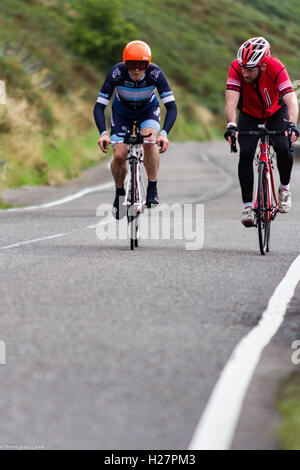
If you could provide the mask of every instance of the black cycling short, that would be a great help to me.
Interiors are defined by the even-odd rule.
[[[253,161],[259,137],[257,136],[238,136],[240,148],[240,157],[238,169],[239,180],[241,186],[243,202],[251,202],[253,198],[253,186],[254,180]],[[284,106],[265,121],[240,112],[238,122],[238,131],[245,131],[258,130],[257,124],[265,124],[269,130],[285,130],[288,120],[287,106]],[[290,180],[293,163],[293,155],[289,150],[289,146],[288,139],[284,136],[272,136],[271,140],[277,156],[277,165],[279,172],[281,184],[285,185],[289,184]]]
[[[128,130],[132,130],[133,126],[133,119],[128,118],[123,116],[112,110],[111,121],[111,141],[112,145],[119,142],[123,140],[121,136],[120,138],[117,134],[123,133]],[[160,106],[148,108],[145,112],[139,114],[136,120],[142,130],[145,127],[149,127],[154,129],[158,134],[160,130]]]

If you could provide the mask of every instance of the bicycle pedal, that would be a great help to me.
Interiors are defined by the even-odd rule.
[[[140,213],[144,213],[145,209],[145,206],[143,202],[140,207]]]
[[[158,208],[159,206],[159,204],[152,204],[149,206],[150,205],[145,205],[146,209],[152,210]]]
[[[128,203],[128,208],[130,212],[130,215],[135,217],[136,216],[141,214],[144,210],[142,204],[137,204],[137,203],[133,205],[129,204]]]

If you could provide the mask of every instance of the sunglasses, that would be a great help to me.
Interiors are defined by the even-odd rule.
[[[128,69],[134,69],[139,68],[137,69],[143,70],[147,68],[148,62],[146,61],[140,61],[128,60],[130,61],[126,61],[126,66],[127,64]]]

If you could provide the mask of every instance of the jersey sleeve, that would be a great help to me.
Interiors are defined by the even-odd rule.
[[[238,72],[236,64],[233,62],[230,67],[229,70],[227,81],[226,89],[229,90],[231,90],[239,92],[241,91],[241,78],[239,72]]]
[[[288,74],[285,67],[283,66],[277,75],[275,82],[276,87],[280,95],[283,96],[288,93],[293,92],[293,86],[291,82]]]
[[[175,100],[173,93],[165,76],[162,70],[158,69],[151,72],[155,77],[156,74],[157,78],[157,82],[156,86],[161,99],[163,104],[165,105]]]
[[[106,78],[101,88],[99,95],[97,99],[97,103],[99,103],[105,106],[107,106],[108,105],[119,79],[122,75],[122,72],[119,64],[117,64],[111,69]]]
[[[119,63],[111,69],[106,78],[102,86],[94,108],[94,116],[96,124],[101,135],[105,130],[106,132],[105,116],[104,112],[107,105],[108,105],[120,77],[122,77],[122,73],[121,68]]]
[[[161,69],[157,69],[159,70],[154,71],[157,75],[157,89],[163,104],[165,105],[167,112],[166,114],[162,131],[166,132],[167,135],[173,126],[176,120],[177,116],[177,107],[173,93],[166,78]]]

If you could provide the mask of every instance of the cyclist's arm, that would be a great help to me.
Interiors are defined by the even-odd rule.
[[[96,103],[94,107],[94,118],[98,129],[101,136],[103,135],[103,133],[107,132],[106,129],[105,116],[104,111],[106,107],[105,105],[98,103]]]
[[[240,92],[231,90],[226,90],[225,103],[226,101],[225,107],[225,111],[227,123],[236,123],[237,115],[237,108],[240,96]]]
[[[240,97],[241,85],[241,77],[239,65],[236,59],[231,64],[228,73],[227,81],[226,86],[226,94],[225,99],[226,103],[225,107],[225,111],[227,123],[231,123],[235,124],[237,117],[237,108],[239,101]]]
[[[163,128],[161,132],[166,133],[167,136],[176,121],[177,115],[177,106],[175,100],[174,100],[167,103],[165,103],[165,106],[167,111],[164,122]]]
[[[107,131],[106,130],[105,116],[104,111],[106,107],[106,104],[98,102],[99,98],[98,99],[94,107],[94,116],[96,124],[100,134],[100,139],[98,140],[98,144],[103,153],[107,153],[108,149],[108,145],[110,144],[110,139]]]
[[[293,123],[297,126],[298,116],[298,104],[296,95],[293,89],[293,85],[291,81],[287,71],[284,65],[277,59],[273,57],[273,65],[274,73],[276,73],[276,77],[275,84],[278,92],[281,98],[287,106],[288,114],[288,121]]]
[[[165,105],[167,111],[163,127],[157,140],[158,144],[160,147],[159,153],[164,153],[167,149],[169,145],[168,136],[168,134],[173,126],[175,122],[177,115],[177,106],[175,101],[173,98],[173,100],[163,104]]]
[[[226,89],[225,106],[225,111],[227,123],[227,129],[224,135],[224,136],[228,141],[230,146],[233,145],[234,141],[232,143],[232,139],[230,135],[228,135],[230,128],[233,128],[234,131],[236,131],[234,135],[236,139],[238,135],[237,128],[237,108],[240,96],[240,92]]]
[[[161,99],[167,111],[163,126],[161,133],[167,137],[167,136],[174,124],[176,120],[177,116],[177,107],[173,93],[166,78],[161,69],[157,69],[158,76],[156,84],[157,89]]]
[[[110,100],[115,87],[114,83],[112,79],[112,70],[108,75],[101,89],[96,103],[94,107],[94,118],[98,129],[100,134],[100,139],[98,140],[98,144],[101,150],[106,154],[108,150],[108,146],[110,143],[110,139],[107,132],[106,128],[105,117],[105,109]]]
[[[107,105],[108,105],[114,91],[118,77],[121,75],[121,72],[118,65],[115,65],[111,70],[107,76],[105,81],[102,86],[96,103],[94,107],[94,116],[97,127],[101,135],[107,132],[106,129],[105,116],[104,112]]]
[[[282,98],[284,101],[287,107],[288,115],[288,121],[291,122],[295,123],[297,126],[299,108],[298,105],[297,97],[294,91],[289,93],[285,94]]]

